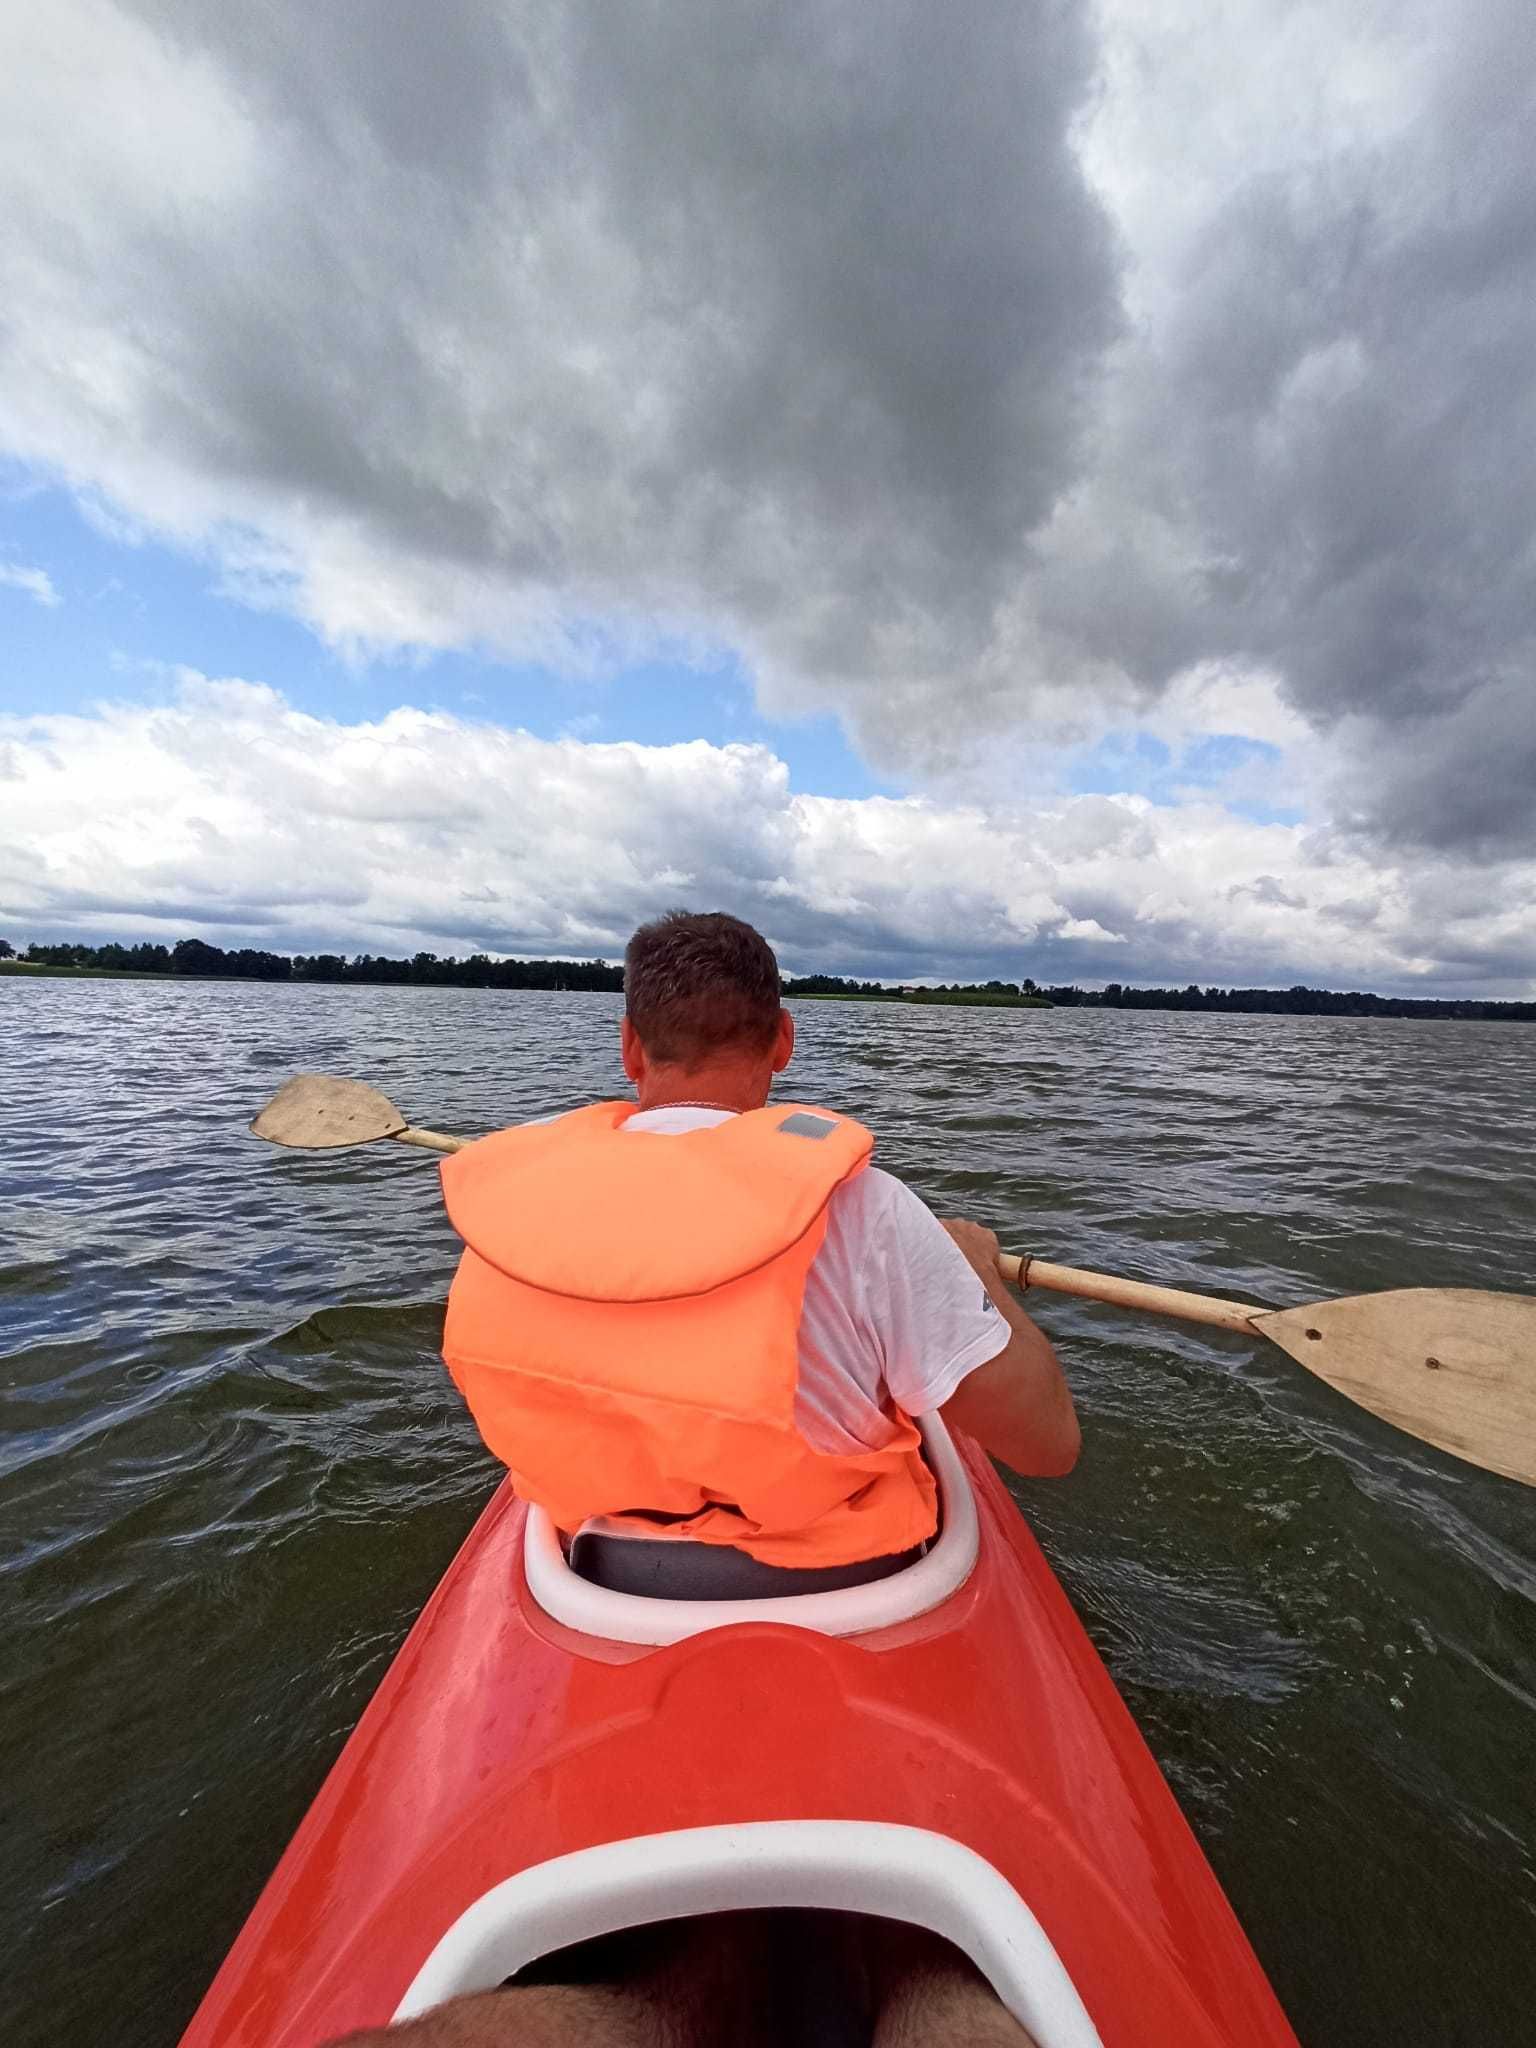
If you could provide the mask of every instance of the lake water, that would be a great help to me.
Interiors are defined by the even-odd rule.
[[[0,1740],[5,1868],[0,1927],[10,2048],[173,2043],[339,1746],[496,1479],[434,1352],[456,1244],[441,1215],[431,1157],[396,1147],[309,1158],[262,1148],[243,1125],[288,1073],[306,1067],[372,1079],[419,1121],[467,1133],[619,1091],[616,996],[0,980]],[[1021,1484],[1016,1492],[1210,1855],[1307,2048],[1500,2048],[1532,2040],[1536,2007],[1536,1494],[1457,1465],[1361,1414],[1271,1349],[1051,1298],[1035,1299],[1078,1393],[1087,1449],[1069,1481]],[[941,1212],[977,1215],[1016,1250],[1279,1304],[1411,1283],[1536,1291],[1536,1030],[1509,1025],[803,1005],[795,1090],[871,1122],[882,1157]]]

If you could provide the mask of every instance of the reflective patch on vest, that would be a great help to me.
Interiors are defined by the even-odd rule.
[[[825,1139],[837,1128],[837,1120],[802,1111],[793,1113],[781,1121],[777,1128],[779,1132],[818,1140]]]

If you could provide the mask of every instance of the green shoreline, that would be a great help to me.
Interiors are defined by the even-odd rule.
[[[101,978],[147,980],[161,982],[188,979],[223,979],[216,976],[191,976],[131,970],[54,966],[17,960],[0,960],[0,975],[16,975],[35,978]]]
[[[1045,997],[980,991],[856,991],[823,991],[786,991],[786,1000],[868,1003],[903,1003],[919,1005],[1027,1009],[1049,1009],[1056,1007]]]

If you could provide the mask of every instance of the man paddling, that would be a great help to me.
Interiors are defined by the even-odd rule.
[[[443,1352],[489,1446],[509,1467],[520,1495],[543,1505],[566,1533],[602,1516],[639,1535],[664,1529],[685,1591],[700,1598],[826,1588],[879,1576],[915,1555],[937,1527],[935,1490],[912,1419],[937,1412],[1021,1475],[1062,1475],[1074,1465],[1081,1440],[1071,1398],[1051,1345],[1001,1279],[996,1236],[971,1221],[939,1222],[901,1181],[868,1165],[871,1135],[834,1109],[766,1103],[794,1048],[794,1028],[768,942],[735,917],[675,912],[640,928],[628,946],[621,1056],[638,1103],[608,1103],[483,1139],[443,1164],[448,1213],[467,1245],[449,1299]]]

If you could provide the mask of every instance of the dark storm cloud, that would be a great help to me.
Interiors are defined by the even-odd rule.
[[[186,0],[135,0],[141,19],[212,58],[265,135],[272,175],[239,228],[239,250],[160,224],[152,259],[172,288],[158,310],[157,354],[175,370],[148,400],[150,433],[202,469],[228,468],[269,491],[357,518],[381,544],[512,578],[565,586],[589,601],[716,620],[795,672],[860,679],[978,655],[1027,533],[1067,482],[1093,369],[1119,318],[1109,232],[1068,144],[1093,61],[1080,7],[1050,0],[973,8],[964,26],[919,0],[730,9],[705,0],[498,10],[466,4],[414,14],[394,6],[205,8]]]
[[[1419,118],[1387,146],[1345,150],[1302,171],[1254,176],[1212,213],[1177,275],[1178,303],[1158,360],[1140,365],[1143,489],[1177,495],[1206,565],[1194,589],[1165,584],[1157,629],[1131,613],[1134,640],[1114,634],[1120,617],[1079,605],[1073,627],[1151,683],[1189,656],[1227,650],[1274,666],[1293,702],[1337,738],[1343,810],[1369,831],[1430,847],[1508,850],[1536,844],[1536,156],[1531,144],[1536,52],[1527,8],[1482,3],[1443,17],[1434,84]]]
[[[345,155],[360,127],[383,158],[459,182],[490,175],[494,140],[509,121],[528,115],[528,79],[507,30],[503,11],[483,0],[433,0],[431,7],[400,7],[391,0],[354,0],[346,7],[300,6],[289,0],[246,0],[239,7],[208,7],[203,0],[121,0],[122,10],[189,49],[214,55],[238,92],[266,128],[292,131]]]

